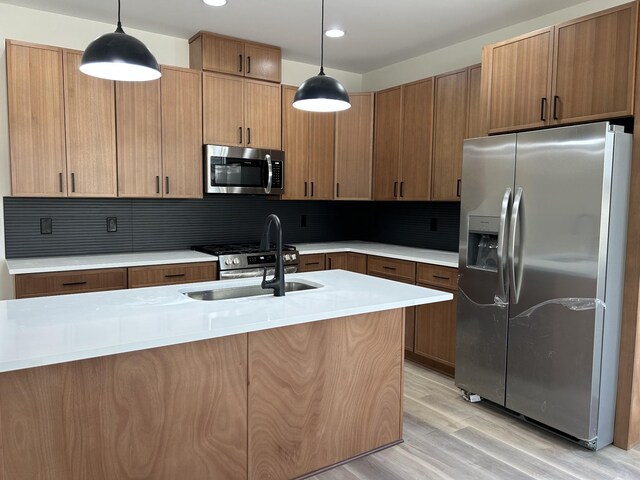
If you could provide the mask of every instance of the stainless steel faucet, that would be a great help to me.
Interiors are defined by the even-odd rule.
[[[274,296],[285,296],[284,268],[282,254],[282,226],[278,217],[274,214],[271,214],[266,218],[261,243],[261,251],[268,251],[270,248],[270,226],[275,223],[277,234],[276,253],[274,277],[270,280],[266,281],[267,268],[264,269],[263,278],[261,285],[263,289],[271,288],[274,292]]]

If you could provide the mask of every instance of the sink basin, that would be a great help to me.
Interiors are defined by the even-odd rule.
[[[273,295],[273,290],[269,289],[262,289],[260,285],[248,285],[250,286],[233,287],[198,291],[182,292],[185,295],[193,299],[198,300],[213,301],[256,296]],[[285,293],[292,292],[316,289],[322,287],[322,285],[310,282],[294,281],[285,282]]]

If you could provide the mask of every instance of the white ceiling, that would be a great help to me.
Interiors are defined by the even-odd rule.
[[[478,36],[517,23],[583,2],[583,0],[326,0],[325,28],[342,27],[348,34],[340,39],[325,39],[325,64],[331,67],[358,73],[363,73]],[[320,21],[321,0],[229,0],[225,7],[210,7],[197,0],[122,0],[122,22],[125,30],[130,27],[187,39],[200,29],[280,46],[285,59],[315,64],[319,63]],[[115,24],[117,4],[116,0],[1,0],[6,3]]]

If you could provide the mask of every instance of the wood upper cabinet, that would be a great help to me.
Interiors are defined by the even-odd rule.
[[[89,76],[79,71],[82,52],[63,50],[65,116],[68,184],[68,195],[82,197],[117,197],[117,174],[115,120],[115,89],[114,82]]]
[[[203,198],[202,121],[202,72],[194,70],[162,66],[161,91],[162,154],[162,172],[164,181],[160,188],[165,198]]]
[[[465,138],[473,138],[487,136],[488,132],[488,128],[486,124],[486,111],[482,102],[481,64],[479,64],[468,67],[468,90],[467,113],[467,122]]]
[[[455,201],[460,200],[463,141],[465,137],[467,125],[467,68],[435,77],[435,99],[432,186],[431,200]]]
[[[254,148],[264,148],[281,149],[281,104],[280,86],[265,82],[244,79],[232,76],[205,72],[203,76],[203,127],[204,143],[234,146],[246,146]]]
[[[634,84],[636,49],[637,3],[634,2],[555,26],[553,85],[552,86],[553,96],[551,122],[561,124],[612,118],[633,115]]]
[[[399,181],[402,132],[402,87],[395,87],[375,93],[375,131],[374,140],[375,144],[373,196],[375,200],[393,200],[398,198],[398,187]]]
[[[292,103],[297,87],[282,86],[282,147],[285,152],[285,193],[281,198],[286,200],[297,199],[316,199],[321,200],[333,198],[334,158],[335,115],[330,113],[312,113],[293,108]]]
[[[633,114],[637,25],[637,3],[633,2],[485,47],[488,53],[483,56],[483,65],[488,76],[489,132],[494,133],[628,116]]]
[[[281,79],[281,48],[252,42],[246,42],[240,39],[219,35],[208,32],[200,32],[189,40],[190,68],[230,74],[279,83]]]
[[[65,145],[62,52],[60,48],[28,44],[7,40],[6,46],[8,107],[9,119],[11,187],[13,196],[66,196],[66,154]]]
[[[161,197],[162,155],[161,109],[160,80],[143,82],[116,82],[116,127],[117,149],[118,183],[118,196],[125,197]]]
[[[374,117],[374,98],[373,93],[350,93],[351,109],[336,113],[335,144],[335,198],[341,200],[367,200],[372,198],[373,137]]]

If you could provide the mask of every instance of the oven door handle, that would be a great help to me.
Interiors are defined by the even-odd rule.
[[[271,156],[272,155],[268,154],[264,157],[267,163],[268,172],[267,177],[267,185],[265,188],[265,193],[269,194],[271,193],[273,174],[273,170],[272,165]]]

